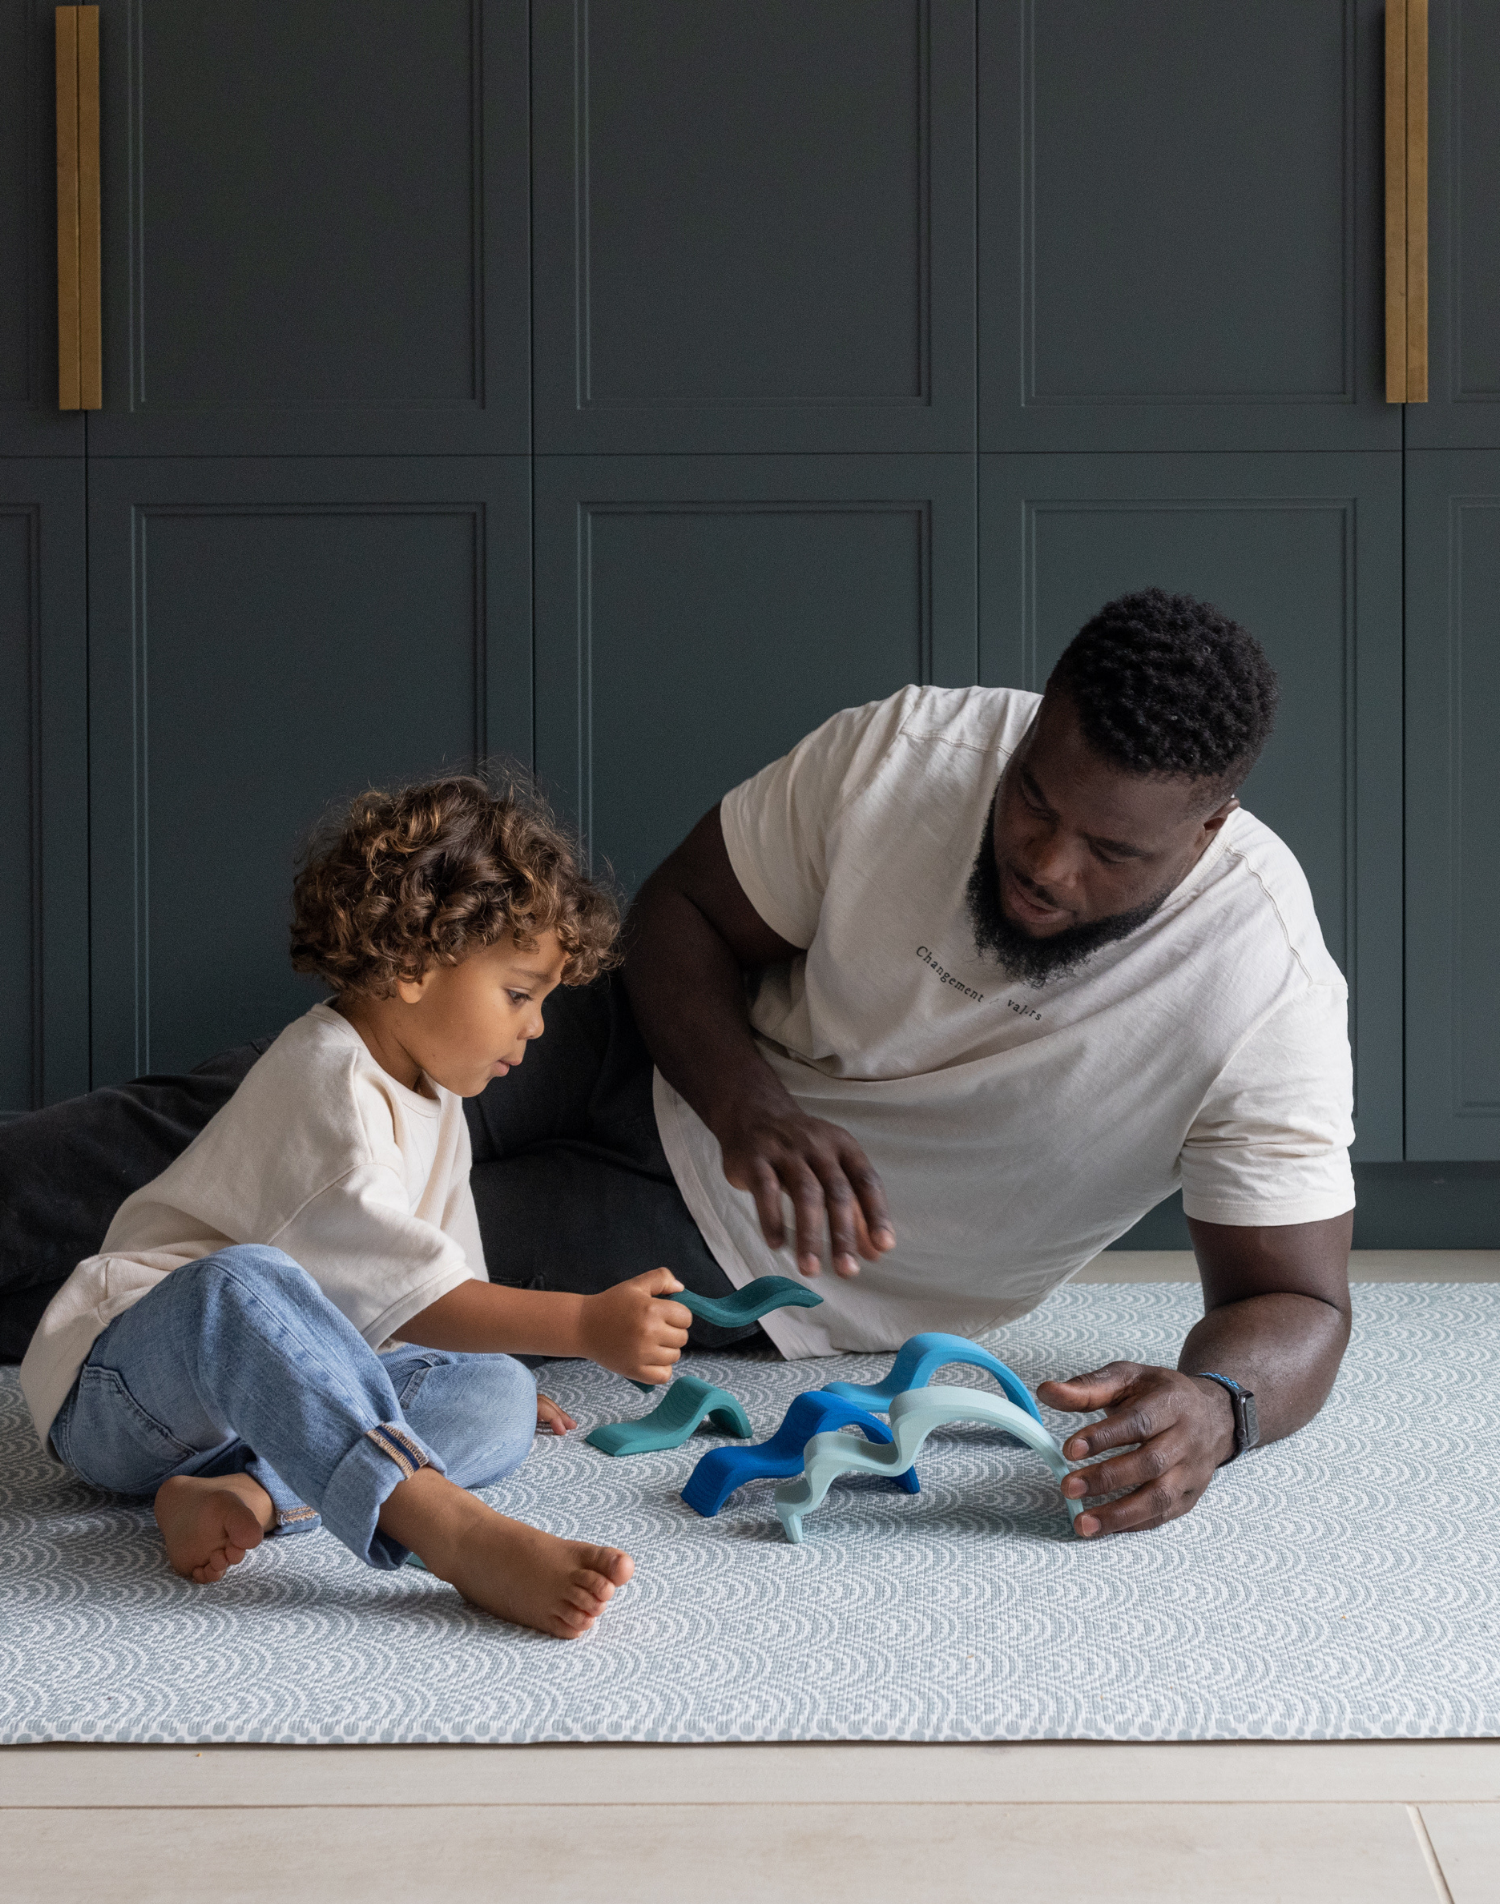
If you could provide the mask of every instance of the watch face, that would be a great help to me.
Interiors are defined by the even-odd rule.
[[[1241,1448],[1248,1448],[1257,1445],[1259,1437],[1258,1414],[1254,1394],[1241,1391],[1236,1400],[1241,1430]]]

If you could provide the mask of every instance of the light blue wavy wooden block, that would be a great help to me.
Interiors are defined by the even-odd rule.
[[[883,1414],[896,1396],[909,1390],[926,1387],[939,1369],[955,1364],[973,1366],[993,1375],[1007,1398],[1041,1424],[1041,1415],[1028,1389],[1014,1371],[988,1351],[964,1337],[943,1332],[926,1332],[912,1336],[902,1345],[890,1370],[880,1383],[867,1385],[842,1382],[826,1384],[827,1391],[850,1401],[867,1410]]]
[[[803,1518],[822,1504],[833,1481],[842,1473],[861,1472],[891,1477],[912,1466],[925,1440],[938,1427],[957,1421],[980,1421],[999,1427],[1042,1456],[1060,1482],[1072,1469],[1048,1430],[1009,1400],[974,1389],[942,1386],[911,1390],[895,1397],[888,1408],[892,1439],[889,1445],[874,1444],[840,1432],[817,1434],[806,1444],[803,1475],[776,1488],[776,1510],[790,1542],[803,1541]],[[1081,1509],[1075,1500],[1065,1501],[1071,1524]]]

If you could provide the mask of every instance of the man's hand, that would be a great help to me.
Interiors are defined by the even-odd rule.
[[[1229,1397],[1219,1384],[1180,1371],[1116,1361],[1099,1370],[1065,1381],[1050,1381],[1038,1387],[1037,1398],[1050,1407],[1071,1412],[1107,1409],[1105,1416],[1067,1439],[1062,1452],[1072,1462],[1107,1456],[1062,1482],[1062,1493],[1073,1501],[1129,1490],[1118,1499],[1081,1513],[1074,1528],[1083,1537],[1156,1527],[1187,1512],[1202,1494],[1216,1467],[1234,1452],[1234,1416]]]
[[[880,1179],[859,1145],[838,1125],[801,1112],[783,1091],[784,1105],[737,1111],[726,1129],[719,1132],[726,1179],[733,1187],[753,1193],[764,1238],[773,1250],[786,1242],[784,1198],[790,1196],[794,1208],[797,1267],[804,1276],[816,1276],[820,1271],[826,1218],[830,1260],[836,1273],[847,1278],[859,1274],[859,1256],[872,1261],[896,1243]]]
[[[658,1299],[684,1287],[668,1268],[657,1268],[583,1300],[579,1330],[582,1354],[604,1367],[634,1380],[654,1385],[668,1382],[687,1342],[692,1315],[684,1306]]]

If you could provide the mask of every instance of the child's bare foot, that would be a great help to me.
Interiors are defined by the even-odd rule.
[[[467,1599],[502,1617],[564,1639],[576,1637],[594,1626],[617,1589],[633,1575],[633,1560],[619,1549],[560,1538],[500,1515],[476,1502],[482,1511],[459,1544],[448,1579]]]
[[[466,1599],[501,1617],[560,1638],[575,1638],[594,1626],[614,1592],[632,1578],[634,1561],[619,1549],[560,1538],[500,1515],[429,1468],[401,1483],[386,1502],[380,1517],[380,1527],[417,1552],[430,1571],[456,1587]]]
[[[214,1478],[175,1476],[165,1481],[155,1496],[154,1512],[165,1541],[169,1562],[177,1574],[203,1584],[216,1582],[263,1540],[275,1517],[269,1494],[247,1474],[233,1474]]]

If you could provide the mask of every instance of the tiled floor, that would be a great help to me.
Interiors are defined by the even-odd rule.
[[[876,1745],[314,1748],[33,1747],[0,1749],[0,1899],[16,1904],[151,1904],[185,1897],[326,1904],[396,1897],[453,1904],[523,1897],[530,1904],[695,1900],[942,1904],[1008,1898],[1045,1884],[1048,1899],[1103,1896],[1113,1904],[1187,1904],[1222,1895],[1240,1904],[1500,1904],[1500,1740],[1333,1744],[884,1746]],[[1351,1267],[1356,1280],[1500,1281],[1500,1252],[1360,1253]],[[1115,1252],[1082,1274],[1085,1281],[1193,1279],[1189,1254]]]
[[[544,1904],[605,1896],[614,1904],[710,1897],[715,1904],[808,1899],[808,1904],[961,1903],[1046,1888],[1045,1896],[1106,1895],[1113,1904],[1179,1904],[1227,1894],[1241,1904],[1304,1900],[1311,1904],[1493,1904],[1500,1892],[1500,1741],[1411,1744],[383,1748],[16,1748],[0,1754],[0,1889],[12,1904],[142,1904],[203,1894],[222,1904],[268,1899],[366,1904],[372,1896],[462,1901],[522,1897]]]

